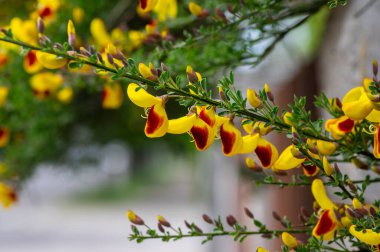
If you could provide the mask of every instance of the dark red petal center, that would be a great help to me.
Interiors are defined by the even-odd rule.
[[[272,153],[272,149],[271,149],[270,145],[265,145],[267,146],[257,146],[255,150],[255,152],[259,159],[262,165],[262,166],[266,167],[270,167],[269,166],[271,162]]]
[[[345,133],[351,132],[351,131],[354,126],[354,121],[350,119],[347,119],[343,121],[338,124],[338,126],[339,130],[343,131]]]
[[[315,232],[315,234],[319,236],[327,234],[329,232],[334,229],[335,225],[329,214],[329,210],[325,210],[321,216],[321,217],[317,225]]]
[[[190,131],[192,135],[196,145],[200,150],[202,150],[207,147],[207,142],[209,134],[208,129],[205,127],[203,127],[193,126]]]
[[[152,134],[159,128],[160,128],[163,123],[163,119],[158,115],[154,109],[155,109],[155,106],[152,106],[150,109],[147,120],[146,131],[147,134]]]

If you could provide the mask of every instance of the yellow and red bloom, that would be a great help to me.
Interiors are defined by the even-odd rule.
[[[237,154],[242,144],[242,139],[241,132],[233,125],[231,121],[228,121],[221,125],[220,130],[220,136],[222,143],[222,149],[223,153],[227,156],[231,156]]]
[[[3,206],[4,208],[8,208],[12,206],[17,200],[17,195],[13,188],[1,182],[0,183],[0,202]]]
[[[120,84],[118,83],[108,83],[103,87],[102,94],[102,107],[106,109],[115,109],[119,108],[122,104],[123,100],[123,92]]]
[[[156,6],[159,1],[160,0],[140,0],[140,6],[141,10],[144,10],[142,11],[147,12],[153,10],[155,6]]]
[[[33,74],[41,70],[43,67],[39,62],[37,59],[36,52],[37,51],[31,50],[24,56],[23,64],[25,71],[30,74]]]
[[[333,238],[335,230],[338,228],[339,223],[337,220],[333,209],[325,209],[327,210],[322,210],[320,217],[317,223],[312,232],[313,236],[314,236],[319,239],[321,238],[319,237],[323,237],[323,240],[329,240]]]
[[[213,142],[215,137],[215,132],[213,128],[205,121],[199,117],[197,117],[192,128],[191,127],[190,132],[194,140],[196,147],[199,151],[203,151],[207,149]]]
[[[282,152],[278,158],[274,163],[272,167],[273,169],[278,170],[288,170],[296,168],[300,166],[305,160],[305,158],[297,158],[293,156],[292,149],[295,148],[293,145],[290,145]]]
[[[38,0],[37,10],[35,14],[34,12],[31,16],[36,15],[40,17],[47,23],[53,21],[56,15],[57,11],[60,6],[61,5],[60,0]]]
[[[359,86],[361,87],[356,87],[350,90],[344,97],[342,101],[342,109],[346,116],[353,120],[361,120],[363,119],[372,111],[373,107],[372,103],[367,96],[363,87]]]
[[[50,96],[56,92],[59,87],[63,84],[64,80],[62,76],[58,74],[50,73],[52,72],[42,72],[44,73],[40,73],[33,75],[30,79],[30,84],[34,93],[36,97],[42,99]]]
[[[267,169],[271,167],[277,161],[278,157],[278,151],[276,147],[271,143],[263,138],[260,137],[258,140],[257,146],[254,151],[258,158],[262,166],[262,167]]]
[[[4,147],[8,144],[10,137],[10,132],[8,128],[6,127],[0,127],[0,148]]]
[[[308,164],[303,163],[302,165],[304,174],[305,176],[312,177],[317,175],[319,171],[319,169],[316,165]]]
[[[326,130],[331,133],[331,134],[334,139],[339,139],[343,137],[346,134],[351,133],[354,128],[355,122],[347,116],[346,115],[338,118],[330,119],[326,121],[325,126]]]

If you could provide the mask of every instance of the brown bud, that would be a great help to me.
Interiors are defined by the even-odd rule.
[[[346,210],[348,214],[349,215],[354,218],[357,218],[357,216],[355,212],[350,208],[347,208]]]
[[[161,69],[166,72],[169,72],[169,70],[167,66],[162,62],[161,63]]]
[[[356,209],[356,212],[359,213],[364,216],[369,214],[369,211],[368,210],[364,208],[359,208],[361,209]]]
[[[113,56],[109,53],[106,54],[107,60],[112,66],[114,63]]]
[[[372,63],[373,72],[374,76],[377,76],[378,72],[378,64],[376,60],[373,60]]]
[[[54,43],[53,48],[59,50],[64,50],[63,44],[62,46],[60,43]]]
[[[279,214],[275,211],[272,211],[272,214],[273,218],[277,220],[277,221],[281,221],[282,219]]]
[[[96,52],[96,54],[97,58],[100,63],[104,64],[104,61],[100,53],[98,52]]]
[[[298,214],[298,218],[301,223],[306,223],[307,222],[307,218],[306,220],[305,218],[302,214]]]
[[[186,227],[189,229],[192,229],[191,225],[185,220],[184,222]]]
[[[114,56],[115,58],[120,60],[123,61],[123,60],[127,61],[127,60],[123,53],[118,49],[116,49],[117,51],[115,55]]]
[[[207,223],[212,224],[214,223],[212,219],[206,214],[203,214],[202,216],[203,220]]]
[[[73,48],[75,47],[76,41],[76,35],[74,33],[70,33],[68,37],[68,44]]]
[[[278,176],[287,176],[287,172],[283,170],[273,169],[273,173]]]
[[[342,105],[341,100],[337,97],[336,96],[335,101],[336,104],[339,109],[342,109]]]
[[[91,54],[92,55],[96,53],[96,49],[95,49],[94,45],[90,45],[92,46],[89,46],[89,51]]]
[[[44,23],[43,19],[40,17],[38,17],[37,20],[37,29],[39,33],[44,33],[45,26]]]
[[[246,207],[244,209],[245,214],[249,217],[249,218],[254,219],[254,216],[252,212]]]
[[[225,23],[229,22],[228,21],[224,13],[220,8],[216,8],[215,11],[216,16],[220,19]]]
[[[348,179],[346,182],[349,188],[354,192],[358,191],[357,190],[357,187],[353,184],[351,180]]]
[[[307,211],[305,207],[302,206],[300,209],[301,214],[305,217],[308,218],[310,218],[311,214]]]
[[[376,209],[375,208],[371,206],[369,209],[369,211],[372,216],[376,216]]]
[[[156,225],[158,226],[158,230],[163,233],[165,233],[165,230],[162,224],[160,222]]]
[[[157,217],[158,222],[162,225],[166,227],[171,227],[171,225],[163,216],[159,215]]]
[[[351,159],[351,162],[358,168],[364,170],[368,170],[369,166],[368,168],[368,165],[358,158],[355,157]]]
[[[197,233],[203,233],[202,229],[200,229],[197,225],[193,224],[193,227]]]
[[[85,48],[84,47],[80,47],[79,50],[82,55],[89,57],[91,56],[90,52]]]
[[[191,73],[187,72],[187,77],[190,83],[195,83],[199,81],[199,80],[195,72],[193,70]]]
[[[231,215],[228,215],[226,218],[227,224],[232,227],[237,224],[237,221],[235,217]]]
[[[272,234],[265,234],[261,235],[262,238],[271,239],[272,238]]]

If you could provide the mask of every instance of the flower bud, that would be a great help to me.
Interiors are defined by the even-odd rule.
[[[308,218],[310,218],[311,214],[307,211],[305,207],[302,206],[300,209],[301,214],[305,217]]]
[[[282,238],[283,243],[288,247],[291,248],[297,247],[298,246],[298,242],[297,242],[296,238],[287,232],[283,232],[281,236]]]
[[[359,158],[353,157],[351,160],[352,163],[358,168],[364,170],[368,170],[368,168],[369,168],[367,164],[366,164],[361,160]]]
[[[157,217],[158,222],[162,225],[166,227],[171,227],[171,225],[163,216],[159,215]]]
[[[136,225],[143,225],[145,224],[142,218],[135,214],[133,211],[129,210],[127,212],[127,216],[130,222],[131,222]]]
[[[246,207],[244,209],[245,214],[249,217],[249,218],[254,219],[254,216],[252,212]]]
[[[234,227],[237,223],[237,221],[235,217],[231,215],[228,215],[226,218],[227,224],[232,227]]]
[[[37,29],[39,33],[44,33],[45,26],[42,18],[40,17],[38,17],[37,20]]]
[[[323,158],[323,168],[327,176],[330,176],[334,171],[333,167],[331,165],[328,161],[325,155]]]
[[[268,84],[266,83],[265,82],[264,89],[264,90],[268,98],[271,102],[274,102],[274,97],[272,93]]]
[[[96,52],[96,54],[98,61],[102,64],[104,64],[104,61],[100,53],[98,52]]]
[[[247,99],[249,103],[253,108],[257,108],[261,107],[262,103],[261,99],[258,97],[255,91],[256,90],[250,89],[248,88],[246,93],[247,97]]]
[[[211,224],[213,224],[213,220],[206,214],[203,214],[202,217],[205,222]]]
[[[352,206],[353,204],[354,209],[361,209],[363,206],[360,201],[356,198],[355,197],[352,201]]]
[[[157,225],[158,229],[161,233],[165,233],[165,229],[164,229],[162,224],[159,222]]]
[[[80,47],[79,50],[82,55],[89,57],[91,56],[90,52],[85,48],[84,47]]]
[[[224,92],[222,87],[220,86],[218,86],[218,90],[219,96],[224,102],[226,100],[226,96]]]
[[[279,214],[275,211],[272,211],[272,215],[274,219],[278,221],[282,221],[282,219]]]
[[[67,28],[68,42],[69,45],[73,48],[75,47],[76,41],[76,34],[74,25],[72,21],[73,20],[69,20]]]
[[[110,53],[106,53],[107,60],[112,66],[114,63],[113,57]]]
[[[169,72],[169,68],[162,62],[161,63],[161,69],[166,72]]]
[[[192,229],[191,225],[190,224],[190,223],[185,220],[184,222],[186,227],[189,229]]]
[[[374,76],[377,76],[378,72],[378,64],[376,60],[375,59],[372,61],[372,65],[373,71]]]
[[[189,66],[188,65],[186,71],[187,75],[187,79],[188,79],[190,83],[195,83],[199,81],[198,77],[195,71]]]
[[[262,167],[259,166],[252,158],[248,157],[247,157],[245,161],[246,163],[247,168],[255,172],[260,172],[262,171]]]

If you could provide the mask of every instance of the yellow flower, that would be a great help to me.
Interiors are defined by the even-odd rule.
[[[375,246],[380,244],[380,233],[378,233],[370,229],[366,229],[361,231],[356,231],[355,227],[357,226],[353,225],[349,228],[349,231],[351,234],[362,242],[367,244]]]
[[[328,156],[334,153],[337,147],[335,143],[321,140],[316,140],[316,146],[318,150],[319,154]]]
[[[56,69],[61,68],[65,66],[68,60],[65,58],[59,57],[53,54],[48,53],[40,51],[39,50],[36,54],[36,56],[40,64],[44,67],[48,69]]]
[[[196,114],[191,114],[175,119],[173,119],[169,120],[168,124],[168,128],[167,133],[174,134],[182,134],[190,131],[194,124],[197,117],[196,118]]]
[[[5,184],[0,182],[0,202],[3,206],[4,208],[8,208],[12,206],[17,200],[17,196],[13,188]]]
[[[35,21],[33,20],[27,20],[23,21],[23,20],[17,17],[12,19],[10,23],[10,27],[12,31],[14,37],[19,40],[33,45],[37,45],[38,35],[37,27]]]
[[[352,201],[352,206],[353,204],[354,209],[359,209],[363,208],[363,206],[361,202],[356,198],[355,197]]]
[[[232,121],[228,121],[221,125],[220,132],[220,136],[222,143],[222,149],[223,153],[227,156],[231,156],[237,154],[242,144],[242,139],[241,132],[230,122]]]
[[[141,75],[145,78],[151,79],[156,77],[155,76],[152,72],[151,70],[155,68],[154,67],[152,63],[149,63],[149,67],[143,63],[139,63],[139,64],[138,68]]]
[[[140,0],[140,7],[142,11],[147,12],[153,10],[157,4],[159,0]]]
[[[338,139],[342,138],[345,134],[350,133],[354,128],[355,122],[349,118],[345,115],[338,118],[331,119],[327,120],[325,124],[325,128],[327,131],[331,133],[331,134],[334,139]]]
[[[334,237],[334,233],[337,228],[339,223],[338,222],[335,215],[334,210],[330,209],[326,209],[321,212],[321,215],[317,223],[312,232],[313,236],[314,236],[318,239],[322,238],[323,236],[323,240],[330,240]]]
[[[273,169],[278,170],[288,170],[296,168],[300,166],[305,160],[305,158],[298,158],[294,157],[292,153],[292,149],[295,148],[293,145],[290,145],[283,151],[279,157],[274,163],[272,167]]]
[[[260,137],[258,140],[257,146],[254,151],[260,161],[261,164],[263,168],[270,168],[277,161],[278,157],[278,151],[276,147],[271,143],[263,138]]]
[[[78,7],[74,7],[72,13],[73,20],[77,23],[81,23],[83,21],[84,15],[84,10],[82,8]]]
[[[146,34],[143,32],[142,31],[130,30],[128,33],[128,38],[132,46],[132,49],[140,47],[144,41],[146,37]]]
[[[158,104],[162,102],[162,99],[161,99],[150,94],[144,89],[137,84],[135,83],[130,83],[128,86],[127,90],[127,94],[130,100],[136,105],[143,108],[147,108]]]
[[[41,70],[43,67],[39,62],[37,59],[36,52],[37,51],[30,50],[24,57],[23,64],[24,68],[27,73],[32,74],[37,72]]]
[[[57,96],[57,98],[60,102],[65,103],[70,103],[72,99],[73,95],[73,89],[70,87],[65,87],[58,91]]]
[[[175,18],[177,16],[178,8],[177,4],[177,0],[159,0],[157,4],[154,8],[153,10],[157,15],[158,20],[159,22],[163,22],[169,19]]]
[[[261,247],[258,247],[256,251],[257,252],[269,252],[269,251]]]
[[[8,96],[9,90],[9,88],[4,86],[0,86],[0,108],[4,107],[5,104]]]
[[[259,97],[257,95],[255,91],[256,90],[250,89],[248,87],[247,92],[247,99],[249,103],[252,107],[256,108],[260,107],[262,102],[261,101]]]
[[[296,238],[287,232],[283,232],[281,236],[283,242],[286,246],[290,248],[294,248],[298,246],[298,242],[297,242]]]
[[[204,11],[204,9],[199,5],[194,2],[190,1],[192,2],[190,2],[188,7],[191,14],[198,17],[202,15]]]
[[[103,21],[99,18],[96,18],[92,20],[90,26],[90,31],[92,36],[97,44],[104,48],[105,47],[109,44],[112,43],[112,40],[109,34]]]
[[[363,87],[359,86],[361,87],[356,87],[350,90],[344,97],[342,101],[342,109],[346,116],[353,120],[361,120],[363,119],[372,111],[373,107],[372,103],[367,96]]]
[[[52,73],[50,72],[45,72],[43,73],[39,73],[32,76],[30,80],[30,84],[34,93],[37,97],[41,99],[47,97],[56,92],[57,89],[62,85],[64,80],[63,79],[61,75]]]
[[[42,18],[47,23],[53,21],[56,15],[57,11],[60,6],[60,0],[38,0],[37,11],[37,13],[33,13],[32,16],[38,16]]]
[[[131,222],[136,225],[144,225],[144,222],[141,217],[140,217],[133,212],[134,211],[128,210],[126,213],[126,215],[130,222]]]
[[[123,100],[123,92],[120,84],[118,83],[108,83],[103,87],[102,96],[102,107],[106,109],[115,109],[119,108],[122,104]]]
[[[316,201],[321,208],[324,209],[328,210],[329,209],[337,209],[337,207],[328,197],[326,193],[324,185],[321,179],[314,179],[311,187],[312,193]]]

